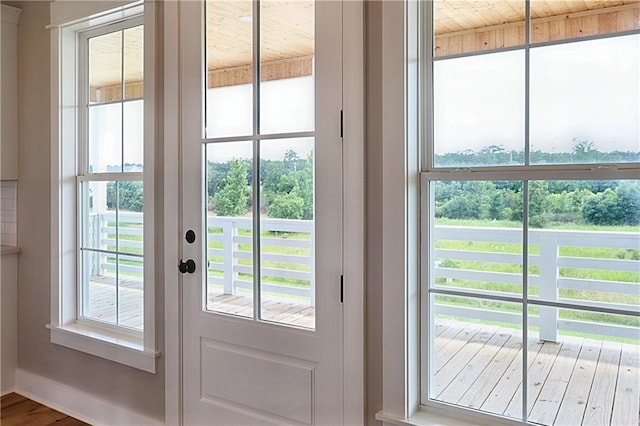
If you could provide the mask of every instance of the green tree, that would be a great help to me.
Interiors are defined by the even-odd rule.
[[[229,163],[229,172],[220,181],[219,188],[215,193],[213,197],[213,205],[214,209],[219,216],[239,216],[247,213],[247,206],[251,192],[247,185],[248,173],[248,162],[236,159],[232,159]]]
[[[621,214],[618,196],[612,189],[608,188],[603,192],[597,194],[589,198],[586,202],[583,208],[583,215],[585,222],[597,225],[617,225],[622,223]]]
[[[136,212],[142,212],[144,203],[143,196],[143,182],[137,181],[122,181],[120,182],[111,182],[107,183],[107,207],[113,210],[117,206],[120,210]]]

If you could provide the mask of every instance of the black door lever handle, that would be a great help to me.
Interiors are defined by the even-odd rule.
[[[196,270],[196,264],[194,260],[190,259],[189,259],[185,262],[184,263],[181,259],[178,267],[179,271],[184,274],[185,273],[194,273]]]

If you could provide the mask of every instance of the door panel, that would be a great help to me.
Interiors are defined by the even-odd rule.
[[[182,237],[191,229],[197,234],[194,243],[182,239],[182,259],[194,259],[196,271],[182,275],[183,314],[184,424],[312,424],[335,425],[343,423],[343,316],[339,290],[342,271],[342,147],[340,135],[342,33],[334,24],[341,21],[341,2],[268,1],[257,2],[215,1],[213,9],[200,2],[180,2],[181,72]],[[312,51],[300,41],[308,42],[312,32]]]

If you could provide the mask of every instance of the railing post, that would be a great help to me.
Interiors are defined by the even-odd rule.
[[[559,251],[557,234],[546,231],[536,231],[540,233],[539,246],[540,256],[539,254],[540,299],[544,301],[556,301],[558,296],[558,261]],[[554,307],[540,306],[539,311],[539,338],[544,341],[557,342],[557,333],[558,309]]]
[[[223,236],[222,234],[223,246],[223,274],[224,288],[223,293],[229,295],[234,294],[234,284],[235,274],[233,270],[234,260],[234,244],[233,239],[235,232],[234,220],[225,220],[222,223]]]

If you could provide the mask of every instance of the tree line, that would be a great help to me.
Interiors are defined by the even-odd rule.
[[[598,225],[640,225],[640,186],[637,181],[577,181],[530,181],[528,185],[529,203],[529,224],[533,227],[542,227],[549,223],[578,223]],[[521,181],[469,181],[465,182],[437,182],[435,186],[435,216],[439,218],[460,219],[523,221],[523,185]],[[260,210],[269,217],[293,219],[313,219],[313,155],[302,158],[293,150],[287,150],[281,160],[260,159],[259,178],[261,195]],[[250,159],[235,158],[225,162],[207,162],[206,178],[208,211],[219,216],[243,216],[253,209],[252,189],[253,183],[253,170]],[[640,153],[626,152],[600,153],[590,142],[578,141],[570,153],[544,153],[545,161],[549,163],[588,162],[623,162],[640,161]],[[507,160],[519,161],[517,156],[525,154],[504,151],[501,146],[488,146],[476,152],[467,151],[436,156],[436,164],[457,166],[487,164],[508,164]],[[119,205],[122,210],[143,211],[142,182],[119,182]],[[115,182],[107,184],[107,203],[109,208],[115,207]]]

